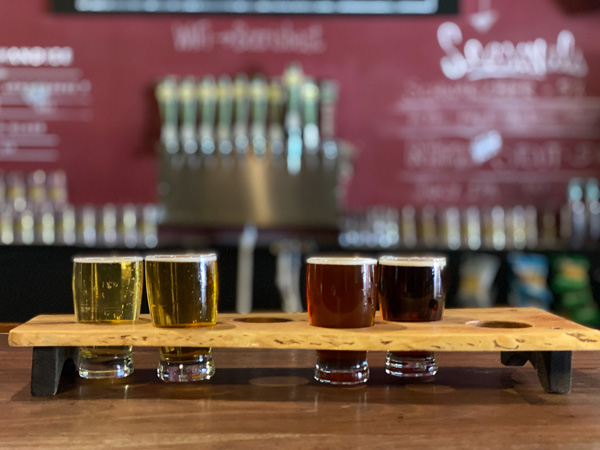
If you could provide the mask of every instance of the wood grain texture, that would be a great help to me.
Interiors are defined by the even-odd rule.
[[[64,382],[56,397],[32,398],[29,389],[32,348],[8,348],[6,336],[0,336],[0,435],[0,449],[91,449],[202,448],[236,450],[259,449],[446,449],[565,449],[586,450],[597,448],[600,441],[600,354],[596,352],[574,352],[573,390],[569,396],[546,394],[540,387],[532,367],[502,367],[498,353],[439,353],[440,370],[432,382],[403,382],[384,373],[385,352],[370,352],[371,379],[364,387],[340,388],[322,385],[312,380],[316,352],[309,350],[234,349],[214,349],[214,358],[217,369],[214,378],[207,382],[179,385],[164,384],[156,376],[156,365],[159,358],[157,349],[134,348],[135,373],[126,379],[111,381],[71,379]]]
[[[77,324],[73,315],[42,315],[10,331],[9,342],[11,346],[78,346],[87,345],[184,346],[193,347],[312,349],[426,351],[503,351],[600,350],[600,331],[587,328],[552,314],[533,308],[492,308],[487,309],[463,309],[447,310],[442,321],[415,323],[384,322],[378,318],[374,327],[357,329],[335,329],[309,326],[306,313],[292,314],[279,313],[242,315],[234,314],[220,314],[216,326],[199,328],[157,328],[152,326],[148,314],[134,324]],[[479,326],[483,323],[504,325],[515,323],[528,326],[525,328],[491,328]],[[269,318],[280,322],[260,322]]]

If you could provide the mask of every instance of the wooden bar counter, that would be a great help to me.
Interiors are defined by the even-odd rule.
[[[570,395],[547,394],[540,386],[534,369],[529,365],[522,367],[505,367],[500,364],[500,352],[451,352],[438,354],[439,374],[430,382],[403,382],[384,373],[385,352],[369,352],[371,378],[366,386],[341,388],[321,385],[312,379],[315,352],[311,350],[243,349],[213,349],[217,372],[211,381],[189,384],[167,384],[156,378],[157,350],[150,348],[134,347],[135,374],[125,379],[113,381],[92,381],[73,377],[63,382],[57,396],[31,397],[30,390],[32,348],[9,348],[6,334],[0,334],[0,449],[34,448],[55,449],[147,448],[286,449],[355,448],[375,449],[400,448],[585,449],[600,448],[600,351],[573,352],[573,386]]]

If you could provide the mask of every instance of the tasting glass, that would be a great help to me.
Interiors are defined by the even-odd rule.
[[[375,270],[378,260],[364,257],[312,257],[307,260],[306,275],[308,313],[310,325],[329,328],[360,328],[373,326],[376,307]],[[369,379],[369,370],[366,351],[319,350],[313,378],[320,382],[335,385],[352,385],[364,383]]]
[[[387,321],[404,322],[423,322],[438,321],[442,319],[446,294],[445,279],[446,259],[442,257],[414,257],[384,256],[379,259],[378,266],[378,295],[382,318]],[[438,368],[434,352],[407,352],[387,351],[386,372],[391,375],[402,377],[423,377],[436,375]]]
[[[218,279],[217,256],[213,252],[182,255],[159,255],[149,256],[145,258],[146,274],[146,287],[153,326],[163,328],[192,328],[207,327],[216,325],[218,294]],[[216,373],[210,347],[159,347],[160,359],[157,370],[157,377],[166,382],[184,382],[208,380]]]
[[[131,256],[117,256],[101,257],[82,256],[73,258],[73,269],[72,284],[74,307],[77,322],[85,323],[124,324],[131,323],[139,318],[143,286],[143,258]],[[120,378],[130,375],[134,370],[131,346],[87,346],[79,348],[77,363],[79,375],[87,379]]]

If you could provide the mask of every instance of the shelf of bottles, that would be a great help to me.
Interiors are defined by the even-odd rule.
[[[30,173],[15,172],[0,173],[0,245],[53,245],[110,248],[153,248],[158,244],[157,227],[157,205],[113,204],[76,206],[70,203],[68,197],[66,174],[62,171],[45,172],[41,169]]]
[[[340,221],[339,244],[345,248],[370,249],[410,249],[493,251],[528,250],[567,250],[592,249],[597,247],[600,237],[600,192],[597,178],[584,179],[574,177],[568,185],[567,200],[560,210],[546,210],[530,205],[480,207],[474,206],[463,208],[454,207],[438,208],[428,206],[418,209],[410,205],[399,208],[379,206],[357,213],[346,213]]]

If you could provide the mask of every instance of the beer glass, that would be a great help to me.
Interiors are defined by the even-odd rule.
[[[373,326],[376,307],[375,269],[378,260],[361,257],[312,257],[307,260],[306,281],[308,312],[310,325],[331,328],[360,328]],[[366,351],[340,351],[318,350],[314,376],[317,381],[334,385],[351,385],[365,383],[369,377],[369,370]]]
[[[214,326],[216,322],[218,294],[218,280],[217,257],[214,253],[184,255],[158,255],[146,257],[146,287],[153,326],[167,328],[171,327],[184,328]],[[214,375],[215,369],[210,348],[186,347],[159,347],[161,357],[157,370],[157,375],[161,380],[169,382],[182,382],[208,380]]]
[[[78,322],[91,323],[109,323],[113,324],[130,323],[139,318],[143,285],[143,258],[139,257],[111,256],[109,257],[75,257],[73,261],[73,270],[72,285],[75,315]],[[79,375],[85,379],[121,378],[130,375],[134,371],[131,346],[88,346],[80,348],[77,362]]]
[[[445,302],[445,277],[446,259],[442,257],[404,257],[384,256],[379,259],[378,272],[378,294],[382,318],[387,321],[410,322],[425,322],[441,320]],[[438,369],[434,352],[399,352],[387,351],[386,373],[401,377],[415,377],[432,376],[436,374]]]

